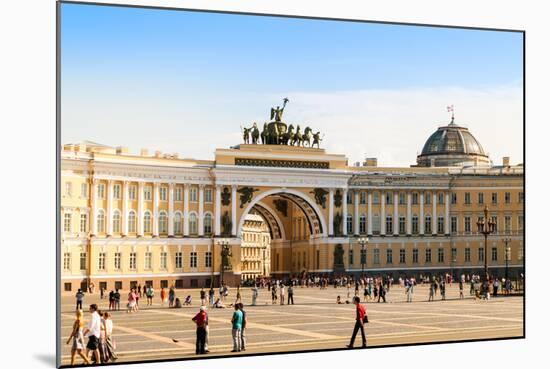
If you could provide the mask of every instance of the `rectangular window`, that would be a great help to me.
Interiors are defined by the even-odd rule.
[[[405,234],[406,232],[406,221],[405,217],[399,217],[399,233],[401,234]]]
[[[346,203],[348,204],[352,204],[352,193],[349,191],[348,190],[346,197]]]
[[[426,217],[425,218],[425,233],[427,234],[431,234],[432,232],[431,222],[431,218],[432,217],[428,216]]]
[[[464,203],[466,204],[470,204],[471,202],[470,194],[471,193],[468,192],[464,193]]]
[[[457,204],[457,194],[453,192],[452,194],[451,192],[451,204]]]
[[[160,257],[160,268],[163,269],[167,269],[167,252],[161,252]]]
[[[129,185],[128,192],[129,190],[128,195],[130,200],[136,200],[137,185],[132,185],[130,187]]]
[[[468,247],[464,249],[464,258],[465,262],[470,262],[471,260],[471,249]]]
[[[428,248],[425,251],[425,262],[427,263],[431,263],[432,259],[432,250]]]
[[[418,234],[419,230],[419,225],[418,218],[417,216],[413,216],[412,219],[412,234]]]
[[[359,224],[359,233],[361,234],[365,234],[367,232],[366,225],[366,218],[364,215],[360,217]]]
[[[439,193],[438,196],[438,204],[444,204],[444,195],[443,193]]]
[[[167,187],[163,187],[165,186],[159,188],[159,197],[160,201],[167,201]]]
[[[70,213],[65,213],[64,216],[64,232],[71,232],[71,224],[72,214]]]
[[[478,204],[483,204],[484,202],[484,193],[478,193]]]
[[[444,217],[438,217],[437,232],[439,234],[444,234]]]
[[[494,224],[494,232],[496,233],[498,230],[498,216],[495,215],[491,217],[491,219]]]
[[[205,267],[207,268],[211,268],[212,266],[212,252],[206,252],[205,255]]]
[[[505,232],[506,234],[510,234],[511,232],[511,216],[507,215],[504,219],[505,219]]]
[[[484,249],[483,247],[479,247],[478,250],[478,260],[479,262],[483,262],[484,260]]]
[[[367,200],[366,202],[366,192],[362,191],[360,193],[360,204],[366,204]]]
[[[72,283],[68,282],[64,283],[64,291],[66,292],[70,292],[72,289]]]
[[[386,263],[388,264],[392,264],[393,262],[393,254],[392,249],[387,249],[386,256]]]
[[[121,199],[121,185],[119,184],[115,184],[113,187],[113,198],[119,200],[117,199]]]
[[[451,259],[454,264],[457,260],[457,250],[456,248],[452,248],[451,251]]]
[[[350,266],[352,266],[354,263],[354,258],[353,249],[350,249],[348,253],[349,259],[348,261]]]
[[[524,192],[522,191],[518,193],[518,201],[519,203],[523,203],[524,201]]]
[[[412,262],[415,264],[419,263],[418,262],[418,249],[414,248],[412,251]]]
[[[88,227],[87,214],[80,214],[80,224],[79,231],[83,233],[87,232]]]
[[[80,253],[80,270],[86,270],[87,268],[87,254],[85,253]]]
[[[145,254],[144,265],[144,269],[152,269],[152,252],[146,252]]]
[[[400,249],[399,260],[400,263],[402,264],[406,263],[406,250],[404,249]]]
[[[451,219],[451,232],[452,234],[456,234],[457,232],[457,218],[456,216],[452,216]]]
[[[212,189],[210,188],[206,188],[204,194],[204,199],[206,203],[212,203],[213,199],[212,198]]]
[[[189,201],[193,202],[197,202],[198,200],[197,191],[197,187],[193,187],[195,186],[189,188]]]
[[[88,184],[86,183],[82,183],[81,185],[80,196],[83,198],[87,198],[88,194]]]
[[[97,185],[97,197],[100,199],[104,199],[105,197],[105,185],[101,183]]]
[[[71,254],[67,252],[65,254],[64,252],[63,263],[63,268],[65,271],[69,271],[71,268]]]
[[[129,256],[129,269],[134,270],[136,269],[137,265],[137,255],[135,252],[131,252]]]
[[[414,205],[418,204],[418,193],[414,192],[413,194],[412,192],[412,204]]]
[[[427,205],[431,204],[431,197],[432,199],[431,193],[427,192],[424,197],[425,199],[425,204]]]
[[[439,263],[443,263],[444,261],[444,249],[442,248],[438,248],[438,261]]]
[[[386,219],[386,234],[392,234],[393,232],[393,221],[392,216],[387,216]]]
[[[491,251],[491,260],[493,261],[497,261],[498,259],[498,252],[496,247],[493,247]]]
[[[385,194],[385,198],[386,204],[393,204],[393,193],[391,192],[386,192]]]
[[[182,188],[180,187],[176,187],[175,190],[175,201],[182,201]]]
[[[145,186],[143,192],[144,190],[144,200],[147,201],[151,201],[152,199],[152,187],[150,186]]]
[[[190,267],[193,268],[197,268],[197,252],[191,252],[190,255]]]
[[[380,264],[380,250],[378,249],[374,249],[373,252],[373,264],[377,264],[376,265]]]
[[[498,194],[495,192],[493,192],[491,197],[492,203],[493,204],[497,204],[498,200]]]
[[[70,197],[71,197],[72,193],[72,183],[70,182],[65,182],[65,196]]]
[[[399,203],[400,205],[404,205],[406,204],[405,195],[404,193],[399,193]]]
[[[378,192],[374,192],[372,196],[372,200],[373,204],[379,204],[380,202],[380,196]]]
[[[464,232],[468,234],[469,233],[471,233],[471,219],[468,215],[467,217],[464,217]]]
[[[98,254],[98,269],[104,271],[106,267],[106,253],[102,252]]]
[[[518,217],[518,232],[523,232],[524,226],[524,217],[525,216],[521,215],[519,216]]]
[[[511,196],[510,192],[505,192],[505,202],[506,204],[510,204],[511,202]]]
[[[182,252],[176,252],[175,257],[175,268],[180,269],[182,268],[183,264],[182,256]]]
[[[119,270],[121,269],[121,254],[122,253],[118,252],[114,254],[114,269]]]

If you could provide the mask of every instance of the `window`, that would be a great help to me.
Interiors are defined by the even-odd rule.
[[[87,232],[88,226],[87,218],[87,214],[80,214],[80,232],[84,233]]]
[[[457,261],[457,250],[456,248],[452,248],[451,251],[451,259],[453,263]]]
[[[412,217],[412,234],[418,234],[419,230],[419,222],[418,215],[417,217],[416,215]]]
[[[491,253],[491,257],[492,261],[497,261],[498,259],[498,252],[496,247],[492,247]]]
[[[152,269],[152,252],[146,252],[145,254],[144,265],[144,269]]]
[[[381,226],[381,222],[380,218],[378,214],[374,214],[373,218],[372,229],[373,234],[377,235],[380,234]]]
[[[113,221],[112,227],[113,233],[120,233],[121,229],[121,219],[120,212],[117,210],[115,210],[113,214],[113,218],[112,223]]]
[[[129,213],[128,218],[128,232],[131,233],[135,233],[136,231],[136,215],[135,211],[131,210]]]
[[[72,283],[68,282],[64,283],[64,291],[66,292],[70,292],[72,289]]]
[[[210,188],[206,188],[204,194],[205,198],[205,202],[208,203],[212,203],[212,189]]]
[[[121,188],[120,184],[115,184],[113,187],[113,198],[116,199],[121,199]]]
[[[484,202],[484,193],[478,193],[478,204],[483,204]]]
[[[192,186],[192,187],[189,188],[189,198],[191,202],[197,202],[197,187]]]
[[[478,260],[479,262],[483,262],[484,260],[484,249],[483,247],[479,247],[478,250]]]
[[[137,190],[136,185],[131,185],[130,187],[129,185],[128,195],[130,200],[136,200],[136,194]]]
[[[406,262],[406,250],[404,249],[400,249],[399,261],[402,265],[403,264]]]
[[[80,255],[80,270],[86,270],[87,268],[87,253],[83,252],[81,252]]]
[[[519,203],[523,203],[524,201],[524,192],[522,191],[518,193],[518,201]]]
[[[466,262],[470,262],[471,260],[471,249],[468,247],[464,249],[464,261]]]
[[[386,192],[385,195],[385,200],[386,204],[393,204],[393,196],[392,192]]]
[[[432,254],[431,249],[427,248],[425,251],[425,262],[427,263],[431,263],[432,259]]]
[[[510,234],[511,232],[511,216],[508,215],[504,217],[505,223],[505,232],[506,234]]]
[[[212,215],[208,213],[204,215],[204,234],[207,235],[211,235],[212,233]]]
[[[197,252],[191,252],[190,255],[190,267],[193,268],[197,268]]]
[[[167,252],[161,252],[160,257],[160,269],[167,269]]]
[[[352,216],[348,214],[347,216],[347,220],[346,224],[347,234],[352,234],[353,232],[353,220]]]
[[[380,264],[380,250],[378,249],[374,249],[373,252],[373,263],[376,264]]]
[[[498,200],[498,194],[495,192],[493,192],[491,196],[492,205],[493,204],[497,204]]]
[[[524,224],[524,217],[525,216],[521,215],[519,216],[518,217],[518,232],[523,232]]]
[[[360,193],[359,199],[360,197],[360,204],[366,204],[366,192],[362,191]]]
[[[452,234],[456,234],[457,232],[457,218],[456,216],[452,216],[451,219],[451,232]]]
[[[100,199],[104,199],[105,197],[105,185],[101,183],[97,185],[97,197]]]
[[[168,221],[166,212],[162,211],[161,211],[159,215],[159,233],[162,234],[167,234],[168,230]]]
[[[469,204],[471,203],[470,194],[471,193],[468,192],[464,193],[464,202],[465,204]]]
[[[471,218],[469,216],[465,216],[467,217],[464,217],[464,232],[467,233],[471,233]]]
[[[121,254],[120,252],[116,252],[114,255],[114,267],[116,270],[120,270],[121,268]]]
[[[352,194],[349,190],[346,195],[346,203],[348,204],[352,204]]]
[[[105,231],[105,215],[103,210],[101,209],[99,210],[98,211],[96,224],[97,232],[100,233],[104,233]]]
[[[438,204],[444,204],[444,197],[445,197],[443,193],[439,193],[438,196]]]
[[[359,233],[361,234],[365,234],[366,232],[366,217],[365,215],[361,215],[359,221]]]
[[[405,205],[406,203],[405,197],[405,193],[399,193],[399,204],[401,205]]]
[[[98,256],[98,269],[104,271],[106,267],[106,253],[102,252],[100,252]]]
[[[176,187],[175,190],[175,201],[179,201],[178,202],[182,201],[182,188],[180,187]]]
[[[145,186],[144,189],[144,200],[147,201],[151,201],[152,199],[152,187],[150,186]]]
[[[405,234],[406,232],[406,221],[405,217],[401,216],[399,218],[399,234]]]
[[[159,197],[160,201],[167,201],[167,187],[163,186],[159,188]]]
[[[72,196],[72,183],[70,182],[65,182],[65,196],[70,197]]]
[[[191,213],[189,216],[189,232],[194,235],[198,234],[197,216],[196,215],[195,213]]]
[[[65,271],[69,271],[71,268],[71,255],[69,252],[65,252],[63,258],[63,268]]]
[[[413,194],[412,192],[412,204],[414,205],[418,204],[418,196],[419,198],[418,193],[414,192]]]
[[[65,213],[64,216],[64,232],[71,232],[71,224],[72,214],[70,213]]]
[[[205,255],[205,267],[207,268],[211,268],[212,266],[212,252],[206,252]],[[304,257],[304,261],[305,263],[305,259]]]
[[[415,264],[419,263],[418,262],[418,249],[414,248],[412,251],[412,262]]]
[[[354,264],[354,256],[353,249],[349,249],[348,255],[349,259],[348,261],[350,266]]]
[[[430,234],[432,233],[431,220],[431,216],[429,215],[428,214],[425,218],[425,232],[426,234]]]
[[[143,218],[143,229],[144,233],[151,233],[151,213],[148,211],[146,211]]]
[[[182,217],[180,213],[176,213],[174,216],[174,234],[177,235],[181,235],[182,233]]]
[[[386,263],[388,264],[392,264],[393,262],[393,256],[392,249],[387,249],[386,252]]]
[[[444,249],[442,248],[438,248],[438,261],[439,263],[443,263],[444,261]]]
[[[491,219],[494,224],[494,232],[497,233],[498,229],[498,216],[494,215],[491,218]]]
[[[379,204],[380,202],[380,196],[378,192],[373,192],[372,199],[373,203],[375,204]]]
[[[444,217],[439,216],[437,222],[437,233],[440,234],[444,234]]]
[[[505,202],[506,204],[510,204],[511,202],[511,196],[510,192],[505,192]]]
[[[365,249],[361,249],[360,252],[360,261],[362,265],[366,264],[366,251]],[[304,259],[305,257],[305,252],[304,254]],[[305,262],[304,265],[305,267]]]
[[[129,256],[129,269],[135,270],[137,265],[137,256],[136,252],[131,252]]]
[[[391,215],[387,215],[389,216],[386,216],[386,234],[391,234],[393,231],[393,220]]]
[[[522,243],[520,243],[518,249],[518,259],[519,261],[523,261],[524,255],[524,248]]]
[[[453,192],[452,194],[451,192],[451,204],[457,204],[457,194]]]
[[[431,193],[427,192],[426,192],[424,197],[425,199],[425,204],[429,205],[430,203],[431,205]]]
[[[180,269],[182,268],[183,263],[182,256],[182,252],[176,252],[175,255],[175,268]]]
[[[87,183],[82,183],[81,185],[80,192],[80,196],[84,198],[86,198],[88,195],[88,187]]]

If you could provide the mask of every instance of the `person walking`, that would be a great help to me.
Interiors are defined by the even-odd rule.
[[[82,306],[84,295],[84,294],[81,289],[78,289],[78,290],[75,296],[76,298],[76,310],[82,310]]]
[[[90,364],[88,357],[83,353],[84,347],[84,341],[83,328],[84,324],[83,317],[83,313],[80,309],[76,311],[75,316],[75,320],[73,324],[73,329],[70,335],[67,340],[66,344],[69,344],[72,340],[71,355],[71,366],[74,366],[76,354],[78,354],[84,360],[85,364]]]
[[[214,303],[214,299],[215,293],[213,287],[211,286],[209,290],[208,297],[209,295],[209,304],[211,307]]]
[[[242,318],[241,337],[241,351],[246,351],[246,336],[247,316],[246,312],[244,309],[244,305],[241,303],[239,303],[239,308],[242,314]]]
[[[111,290],[108,297],[109,299],[109,310],[114,310],[115,308],[115,296],[114,298],[115,292],[112,290]]]
[[[146,292],[147,302],[147,306],[152,306],[153,303],[154,293],[153,287],[151,285],[147,285],[146,288]]]
[[[169,305],[169,307],[173,307],[174,305],[175,296],[175,292],[173,287],[170,287],[168,295]]]
[[[277,293],[275,285],[271,286],[272,303],[272,304],[276,304],[277,298]]]
[[[356,311],[355,324],[349,345],[346,346],[349,348],[353,348],[355,339],[357,334],[359,330],[361,331],[362,341],[362,347],[365,348],[367,347],[366,337],[364,329],[364,323],[368,323],[368,319],[365,308],[361,305],[359,296],[353,296],[353,302],[356,306]]]
[[[435,281],[434,281],[430,283],[429,292],[429,297],[428,301],[434,301],[435,291]]]
[[[234,312],[231,320],[232,326],[233,349],[231,352],[241,352],[241,333],[243,317],[238,304],[234,305]]]
[[[196,353],[197,355],[206,353],[205,347],[206,343],[206,327],[207,315],[205,307],[201,306],[198,313],[192,318],[196,325]]]
[[[413,299],[414,285],[410,279],[406,279],[405,281],[405,285],[407,297],[407,302],[411,303]]]
[[[205,306],[207,305],[206,292],[205,290],[204,292],[204,288],[201,288],[200,293],[201,306]]]
[[[160,292],[161,306],[164,306],[165,303],[167,298],[165,289],[162,287]]]
[[[258,288],[256,283],[252,289],[252,306],[256,306],[257,302],[258,292]]]
[[[284,305],[285,295],[285,286],[286,285],[282,284],[280,286],[280,305]]]
[[[294,293],[292,283],[291,283],[288,288],[288,299],[287,303],[288,305],[292,304],[292,305],[294,304],[293,293]]]
[[[86,329],[84,330],[83,335],[88,337],[88,342],[86,348],[86,357],[89,357],[90,350],[93,354],[94,362],[100,365],[101,359],[99,349],[99,342],[101,330],[101,318],[98,313],[98,308],[96,304],[92,304],[88,307],[91,314],[91,318]]]
[[[445,296],[446,290],[446,284],[444,280],[443,281],[440,286],[441,301],[442,300],[446,300],[446,294]]]
[[[121,297],[120,293],[118,289],[116,289],[115,292],[114,296],[115,304],[115,309],[118,311],[120,311],[120,301]]]
[[[114,346],[114,341],[112,337],[113,325],[111,318],[110,312],[105,312],[103,315],[104,342],[105,355],[108,360],[114,361],[118,359]]]
[[[240,285],[238,285],[237,288],[235,304],[239,303],[241,302],[241,298]]]
[[[463,280],[460,280],[459,283],[459,299],[464,299],[464,284]]]

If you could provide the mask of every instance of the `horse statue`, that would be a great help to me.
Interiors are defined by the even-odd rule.
[[[252,128],[245,128],[247,127],[243,128],[243,138],[244,144],[249,144],[250,140],[249,136],[251,129]]]
[[[262,144],[267,144],[268,130],[267,123],[264,123],[263,129],[260,136]]]
[[[272,123],[268,125],[267,142],[269,144],[279,144],[279,130],[277,124]]]
[[[252,142],[253,144],[257,144],[259,140],[260,133],[256,122],[254,122],[253,125],[253,127],[249,129],[252,131]]]
[[[291,124],[290,124],[287,131],[281,135],[281,139],[280,143],[283,145],[288,145],[290,140],[291,140],[294,133],[294,126]]]
[[[320,132],[318,131],[317,133],[313,134],[313,142],[312,147],[316,144],[317,144],[317,148],[319,148],[320,143],[322,139],[320,136]]]
[[[304,148],[306,143],[308,144],[308,147],[311,147],[311,140],[312,134],[311,136],[312,130],[309,126],[305,128],[303,136],[302,135],[303,144]]]
[[[302,134],[300,131],[300,127],[298,124],[296,132],[293,137],[292,140],[291,144],[292,146],[296,145],[297,146],[301,146],[303,138],[302,139]]]

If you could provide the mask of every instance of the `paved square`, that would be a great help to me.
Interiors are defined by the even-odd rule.
[[[438,293],[435,302],[427,302],[428,286],[415,286],[414,303],[406,303],[404,288],[393,286],[387,297],[388,303],[366,303],[370,322],[366,327],[368,346],[480,339],[506,337],[519,337],[523,335],[523,297],[499,297],[486,301],[474,300],[467,292],[464,300],[458,300],[458,284],[447,288],[447,301],[441,301]],[[294,297],[296,305],[272,305],[270,292],[261,288],[257,306],[248,306],[251,302],[251,292],[248,287],[241,290],[249,322],[246,334],[248,342],[246,351],[239,354],[342,348],[348,343],[354,324],[354,305],[348,304],[336,305],[336,298],[339,294],[344,302],[347,298],[347,288],[304,288],[296,287]],[[153,307],[145,307],[146,299],[140,299],[141,310],[137,313],[129,314],[124,311],[113,312],[114,332],[120,362],[197,357],[194,353],[195,345],[195,327],[191,319],[198,312],[199,290],[176,290],[176,296],[182,298],[189,294],[193,295],[193,306],[174,309],[160,306],[159,290],[156,294]],[[231,323],[232,308],[220,309],[209,309],[209,356],[232,356]],[[61,323],[62,365],[70,365],[70,345],[65,345],[73,323],[74,299],[73,295],[63,295],[62,300],[62,312]],[[100,300],[97,294],[85,296],[84,304],[86,323],[90,317],[86,307],[92,303],[98,303],[100,309],[107,309],[108,303],[107,299]],[[232,288],[227,303],[234,301],[236,289]],[[121,308],[127,304],[121,300]],[[76,363],[81,363],[77,355]]]

